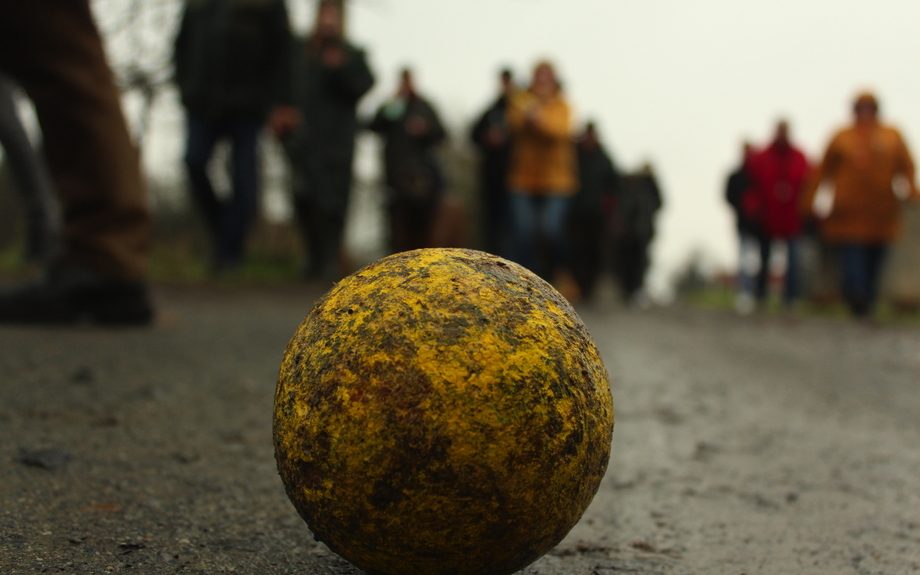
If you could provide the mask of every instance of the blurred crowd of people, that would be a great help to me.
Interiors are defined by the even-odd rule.
[[[873,313],[878,300],[884,261],[891,245],[901,234],[900,202],[920,199],[915,183],[915,167],[911,156],[898,130],[880,122],[878,101],[872,93],[861,93],[853,103],[853,123],[833,136],[820,162],[813,164],[791,140],[789,122],[779,121],[772,141],[760,150],[745,142],[742,163],[729,177],[726,186],[726,198],[736,215],[740,249],[737,283],[736,310],[745,315],[764,305],[769,295],[772,253],[775,246],[782,246],[786,252],[782,297],[785,308],[792,308],[802,296],[802,242],[807,241],[817,246],[822,259],[833,267],[840,280],[839,291],[854,316],[867,317]]]
[[[401,70],[396,93],[366,122],[357,117],[357,104],[375,83],[364,51],[346,40],[344,5],[336,0],[319,0],[313,31],[303,38],[291,36],[283,0],[257,2],[201,0],[187,3],[175,43],[176,79],[187,114],[186,164],[194,202],[209,230],[213,249],[211,265],[216,272],[236,268],[242,260],[245,237],[255,215],[258,192],[256,141],[261,127],[266,124],[284,145],[292,175],[292,200],[308,256],[304,272],[309,279],[336,280],[350,271],[341,245],[351,190],[355,136],[364,127],[382,138],[384,189],[390,252],[427,247],[469,246],[469,210],[453,193],[439,148],[449,136],[434,105],[419,92],[411,69]],[[518,87],[510,70],[502,71],[500,95],[472,128],[472,140],[479,149],[482,168],[478,226],[483,240],[476,246],[512,259],[546,277],[572,301],[591,295],[606,252],[601,248],[610,227],[619,231],[622,257],[617,258],[625,294],[634,300],[641,293],[660,195],[650,168],[629,178],[621,178],[591,125],[576,142],[571,111],[551,62],[537,64],[529,86]],[[223,137],[232,145],[232,192],[228,198],[217,197],[207,170],[216,142]],[[615,226],[611,222],[614,212],[629,219]]]
[[[479,209],[464,205],[453,191],[439,149],[448,136],[434,106],[419,93],[411,69],[402,69],[396,93],[368,121],[357,118],[358,103],[376,82],[363,50],[347,41],[343,0],[318,0],[313,29],[301,38],[291,32],[285,0],[186,0],[174,41],[173,64],[186,122],[184,159],[192,202],[209,236],[211,270],[220,273],[240,267],[259,204],[258,139],[266,127],[282,144],[290,167],[292,204],[308,255],[303,271],[307,278],[333,282],[352,270],[341,246],[352,185],[356,134],[363,128],[378,134],[383,143],[384,192],[391,252],[427,247],[479,247],[521,263],[553,283],[572,302],[592,295],[600,271],[613,266],[627,299],[640,302],[660,193],[650,165],[634,174],[620,175],[590,122],[576,139],[572,115],[553,64],[539,62],[527,87],[518,86],[509,70],[502,72],[500,96],[473,126],[471,138],[481,154]],[[146,282],[151,220],[136,149],[129,137],[113,77],[87,1],[42,0],[8,9],[0,53],[0,135],[27,213],[26,258],[46,263],[47,272],[37,280],[0,292],[0,321],[147,323],[154,317]],[[34,150],[15,111],[16,81],[33,102],[43,135],[43,150]],[[216,189],[212,159],[219,142],[229,144],[229,194]],[[483,240],[474,246],[468,238],[477,227]],[[481,215],[474,224],[468,214]]]
[[[419,92],[411,69],[401,70],[396,93],[367,122],[357,118],[357,104],[375,83],[364,51],[346,41],[344,5],[336,0],[319,0],[313,31],[301,39],[290,33],[283,0],[254,3],[223,0],[187,2],[175,43],[176,80],[187,112],[186,162],[193,199],[210,233],[213,249],[211,266],[217,271],[233,269],[242,262],[244,241],[256,210],[257,188],[255,145],[261,127],[266,124],[284,145],[292,175],[292,200],[308,256],[304,274],[310,279],[336,280],[350,270],[341,244],[351,190],[355,137],[361,127],[376,133],[383,143],[384,190],[390,252],[429,247],[469,245],[469,210],[450,191],[450,182],[439,149],[449,136],[434,105]],[[482,168],[478,226],[483,240],[476,246],[515,260],[553,282],[572,302],[591,294],[606,251],[600,250],[614,212],[633,215],[616,228],[623,234],[621,265],[624,290],[630,298],[641,292],[655,212],[661,199],[650,168],[626,180],[621,178],[590,125],[576,142],[571,114],[552,63],[540,62],[528,87],[518,87],[510,70],[502,71],[500,95],[473,127],[472,140],[479,149]],[[216,142],[223,137],[232,144],[232,194],[227,198],[217,197],[207,169]],[[632,189],[635,196],[652,195],[653,200],[623,198]]]
[[[210,266],[217,274],[240,267],[259,203],[258,139],[266,126],[282,144],[290,167],[292,204],[307,252],[304,275],[331,282],[351,271],[342,243],[352,186],[356,136],[362,128],[377,133],[383,144],[383,180],[390,252],[427,247],[478,247],[519,262],[551,282],[572,302],[591,297],[603,271],[612,271],[627,301],[642,308],[647,302],[643,286],[662,195],[650,164],[628,174],[619,171],[592,121],[577,127],[556,68],[548,60],[536,64],[525,87],[517,83],[511,70],[501,71],[497,97],[472,124],[469,136],[480,154],[479,198],[475,209],[458,200],[439,150],[449,136],[433,104],[420,93],[411,69],[401,70],[397,91],[367,120],[358,117],[358,104],[376,82],[364,50],[347,40],[343,0],[318,0],[313,29],[303,37],[292,34],[284,0],[186,0],[174,44],[175,79],[186,114],[184,161],[193,203],[210,236]],[[128,132],[115,83],[87,0],[40,0],[9,5],[0,26],[0,135],[27,213],[26,258],[46,263],[47,273],[33,282],[0,290],[0,321],[148,323],[154,315],[147,288],[151,217],[136,150]],[[770,286],[770,258],[782,246],[787,264],[782,297],[788,307],[802,297],[801,238],[814,238],[838,260],[842,295],[856,316],[873,312],[888,246],[900,235],[899,201],[918,198],[912,159],[898,131],[878,121],[878,101],[865,93],[854,102],[855,122],[832,139],[821,161],[813,164],[791,139],[789,123],[779,122],[773,140],[763,147],[745,146],[743,162],[728,180],[727,198],[736,212],[742,256],[738,277],[738,309],[747,313],[766,300]],[[18,84],[33,102],[43,135],[42,150],[34,150],[19,121],[11,93]],[[212,155],[221,140],[230,143],[229,194],[219,193],[212,181]],[[821,198],[824,183],[834,188],[832,206]],[[479,243],[468,241],[472,230],[478,230]]]
[[[480,152],[480,222],[484,249],[519,262],[554,284],[571,302],[593,296],[599,275],[606,269],[612,271],[626,300],[639,307],[648,304],[643,285],[649,262],[649,249],[654,233],[655,214],[661,206],[661,194],[650,164],[634,174],[621,174],[601,140],[596,125],[589,121],[574,139],[572,115],[553,64],[544,60],[535,66],[529,86],[518,88],[510,69],[501,70],[499,95],[474,124],[470,136]]]

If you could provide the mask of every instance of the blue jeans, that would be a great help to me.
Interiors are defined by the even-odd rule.
[[[548,274],[540,267],[537,247],[541,237],[549,242],[554,268],[559,269],[567,269],[571,266],[566,235],[566,226],[571,198],[564,196],[553,195],[537,196],[515,191],[510,196],[510,204],[513,234],[515,260],[523,266],[546,278]]]
[[[877,301],[882,270],[888,247],[883,244],[840,244],[839,249],[843,297],[850,307],[854,315],[861,316],[869,315],[873,310]]]
[[[784,304],[791,305],[800,295],[801,276],[800,263],[800,243],[797,237],[783,240],[786,246],[787,263],[784,281],[783,300]],[[761,266],[756,279],[756,295],[758,300],[764,300],[767,294],[770,271],[770,261],[773,240],[767,237],[759,237]]]
[[[257,144],[262,122],[256,116],[248,114],[230,115],[218,121],[212,121],[190,110],[187,115],[187,144],[185,158],[194,202],[205,221],[212,239],[214,254],[213,264],[217,267],[234,267],[242,261],[245,238],[257,212],[258,190]],[[217,197],[207,172],[207,166],[216,145],[223,138],[229,139],[232,147],[231,175],[232,189],[231,197],[223,201]]]

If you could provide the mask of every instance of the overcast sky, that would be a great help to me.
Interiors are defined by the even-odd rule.
[[[361,106],[368,113],[394,91],[397,70],[408,64],[416,71],[418,87],[441,111],[456,138],[466,138],[466,125],[494,96],[496,72],[508,64],[526,81],[535,61],[545,57],[555,61],[578,119],[595,118],[620,167],[632,170],[647,158],[657,169],[665,198],[655,250],[657,282],[699,248],[721,266],[732,266],[735,260],[735,239],[731,219],[722,198],[725,178],[737,160],[743,138],[766,143],[778,118],[788,118],[794,138],[810,158],[817,160],[832,132],[849,121],[849,105],[856,91],[868,86],[879,94],[883,116],[899,127],[910,145],[920,127],[920,78],[918,74],[920,2],[885,0],[773,0],[769,2],[740,0],[567,0],[352,0],[347,26],[352,41],[366,48],[379,82]],[[293,24],[302,31],[312,23],[313,2],[289,0]],[[155,153],[155,164],[176,152]]]

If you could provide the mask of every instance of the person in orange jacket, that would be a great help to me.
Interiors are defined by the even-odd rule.
[[[854,124],[840,131],[832,138],[820,166],[814,173],[806,192],[802,197],[802,209],[812,215],[815,196],[822,182],[831,184],[834,190],[833,205],[829,214],[820,221],[820,233],[823,241],[839,250],[843,296],[855,316],[867,316],[872,312],[877,301],[882,268],[890,244],[899,237],[901,231],[900,212],[901,200],[920,200],[915,181],[915,167],[910,153],[901,135],[895,128],[884,125],[878,119],[879,103],[872,93],[862,93],[854,102]]]
[[[530,88],[513,96],[508,112],[508,121],[512,134],[512,156],[508,179],[509,184],[515,259],[522,265],[542,275],[548,275],[538,263],[537,250],[537,239],[540,233],[550,242],[553,270],[549,277],[564,296],[573,301],[579,298],[578,287],[570,270],[570,258],[566,238],[566,225],[570,198],[578,189],[576,156],[571,131],[571,114],[569,106],[562,96],[559,81],[552,65],[546,61],[536,64]]]

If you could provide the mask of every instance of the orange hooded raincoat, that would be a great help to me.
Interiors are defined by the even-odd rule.
[[[572,195],[577,191],[577,170],[575,148],[571,133],[570,109],[564,99],[558,94],[541,103],[530,91],[523,91],[513,97],[508,112],[508,122],[513,135],[512,156],[509,172],[509,188],[513,191],[535,194]],[[527,124],[527,114],[534,107],[538,107],[535,123]]]
[[[821,164],[811,177],[809,185],[802,197],[802,209],[810,216],[816,192],[823,181],[830,183],[834,190],[833,206],[829,215],[820,222],[820,231],[824,240],[832,244],[846,243],[887,244],[897,239],[901,233],[900,212],[900,200],[894,191],[894,182],[899,175],[907,184],[908,199],[920,199],[915,183],[915,167],[910,154],[899,132],[893,128],[874,123],[869,125],[856,125],[838,132],[831,141]]]

